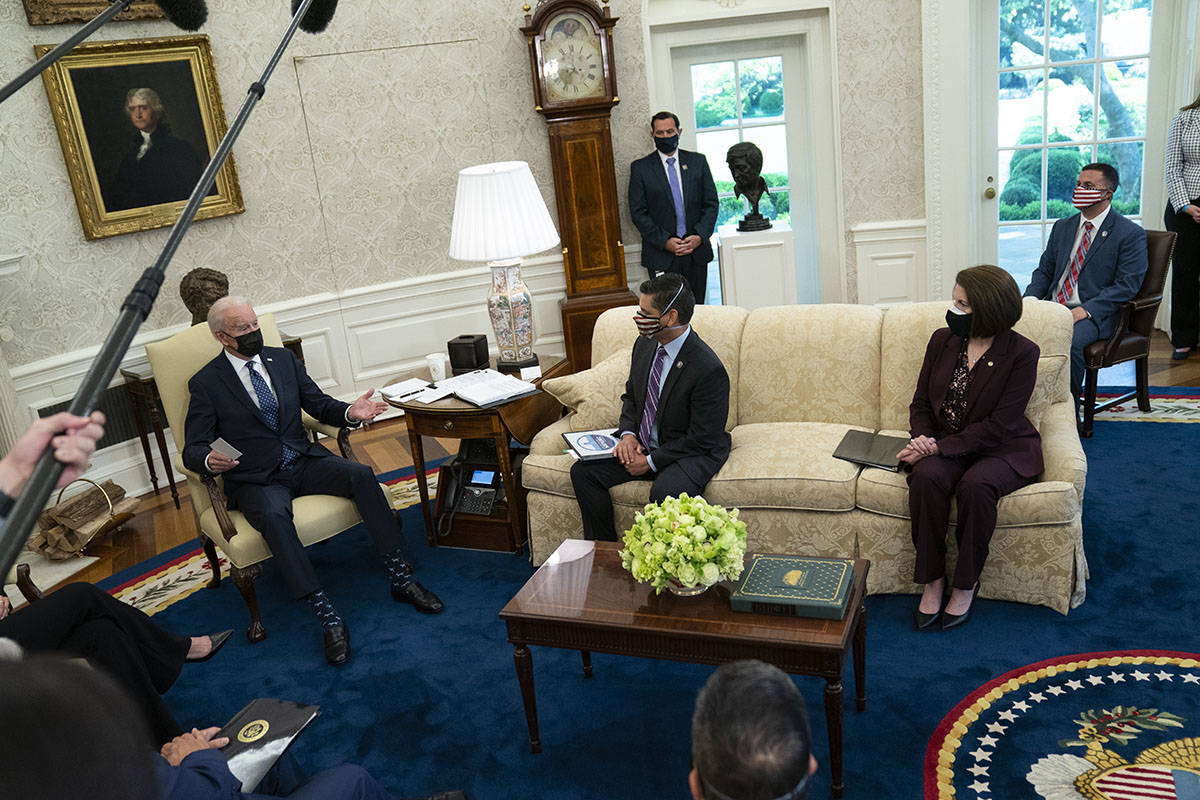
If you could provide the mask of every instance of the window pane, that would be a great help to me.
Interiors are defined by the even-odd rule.
[[[1048,91],[1048,142],[1063,141],[1082,141],[1094,138],[1094,106],[1093,89],[1096,64],[1085,64],[1052,70]]]
[[[1067,61],[1092,58],[1096,55],[1088,42],[1095,42],[1095,32],[1097,21],[1098,8],[1094,2],[1055,2],[1051,10],[1050,17],[1050,33],[1051,61]]]
[[[1044,19],[1045,13],[1044,0],[1001,0],[999,8],[1000,30],[999,64],[1001,68],[1012,66],[1025,66],[1043,63],[1043,55],[1045,28]]]
[[[1000,221],[1040,220],[1042,215],[1042,148],[1011,151],[1001,151],[999,160],[1000,168],[999,184],[1000,191],[998,215]]]
[[[1030,281],[1043,249],[1042,238],[1042,224],[1033,225],[1001,226],[998,235],[998,254],[999,266],[1012,274],[1019,288],[1023,291]]]
[[[763,165],[762,172],[765,177],[768,173],[782,175],[786,181],[787,171],[787,157],[786,126],[781,124],[761,127],[745,128],[742,134],[743,141],[753,142],[763,153]]]
[[[733,61],[692,65],[691,74],[694,109],[697,129],[733,125],[737,125],[736,102],[736,92]]]
[[[1102,56],[1107,57],[1148,53],[1150,48],[1151,16],[1151,0],[1104,0],[1102,11]]]
[[[1020,144],[1042,143],[1042,126],[1044,103],[1045,69],[1002,72],[999,77],[998,138],[999,147],[1010,147]]]
[[[790,224],[790,192],[784,191],[772,191],[768,194],[764,194],[760,199],[759,211],[764,217]]]
[[[1046,166],[1046,219],[1053,220],[1072,215],[1077,212],[1072,205],[1071,201],[1080,170],[1085,165],[1093,161],[1091,145],[1081,147],[1062,147],[1052,148],[1047,151]]]
[[[1102,70],[1098,132],[1099,138],[1121,138],[1145,135],[1145,118],[1147,91],[1148,59],[1109,62],[1102,65]],[[1105,91],[1106,86],[1112,89],[1112,93]]]
[[[1143,165],[1143,142],[1124,142],[1120,143],[1100,143],[1097,149],[1097,161],[1111,164],[1118,169],[1120,184],[1113,203],[1113,208],[1124,216],[1136,216],[1141,214],[1141,196]]]
[[[719,198],[719,212],[717,222],[718,227],[728,224],[734,224],[743,217],[746,212],[745,203],[743,199],[730,196]]]
[[[726,163],[726,153],[731,146],[739,141],[739,134],[736,128],[732,130],[722,130],[702,132],[697,134],[697,150],[705,155],[719,191],[721,181],[730,182],[728,191],[732,191],[732,177]]]
[[[782,120],[784,113],[782,56],[772,56],[738,61],[738,74],[743,118],[747,120],[772,119]]]

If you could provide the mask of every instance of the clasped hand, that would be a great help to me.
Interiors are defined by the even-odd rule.
[[[669,238],[666,243],[666,249],[670,252],[677,256],[683,256],[692,253],[700,244],[702,240],[698,235],[694,234],[682,238],[676,237]]]
[[[630,433],[626,433],[614,449],[614,454],[618,460],[632,476],[639,476],[649,471],[650,467],[645,455],[635,436]]]
[[[897,454],[897,458],[910,465],[914,465],[923,458],[930,455],[937,455],[939,450],[936,440],[928,436],[921,435],[914,438]]]

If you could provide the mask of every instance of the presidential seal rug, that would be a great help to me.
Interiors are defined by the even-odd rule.
[[[1048,800],[1195,800],[1200,797],[1200,654],[1168,651],[1133,650],[1077,654],[1042,661],[1002,674],[971,693],[942,719],[927,747],[924,768],[925,800],[996,800],[1014,798],[1041,798]]]

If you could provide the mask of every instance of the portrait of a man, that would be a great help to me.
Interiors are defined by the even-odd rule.
[[[109,186],[101,190],[107,211],[116,211],[187,199],[201,174],[207,161],[187,142],[173,135],[166,117],[166,110],[157,92],[150,88],[140,87],[128,90],[124,106],[134,134],[130,139],[131,146],[122,159]]]

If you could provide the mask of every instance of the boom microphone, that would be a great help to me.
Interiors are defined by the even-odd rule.
[[[309,33],[320,33],[326,28],[331,20],[337,5],[337,0],[313,0],[308,11],[299,22],[299,28]],[[302,0],[291,0],[291,6],[293,17],[301,4]]]
[[[183,30],[192,31],[198,30],[207,20],[207,9],[205,0],[155,0],[155,2],[171,22]]]

